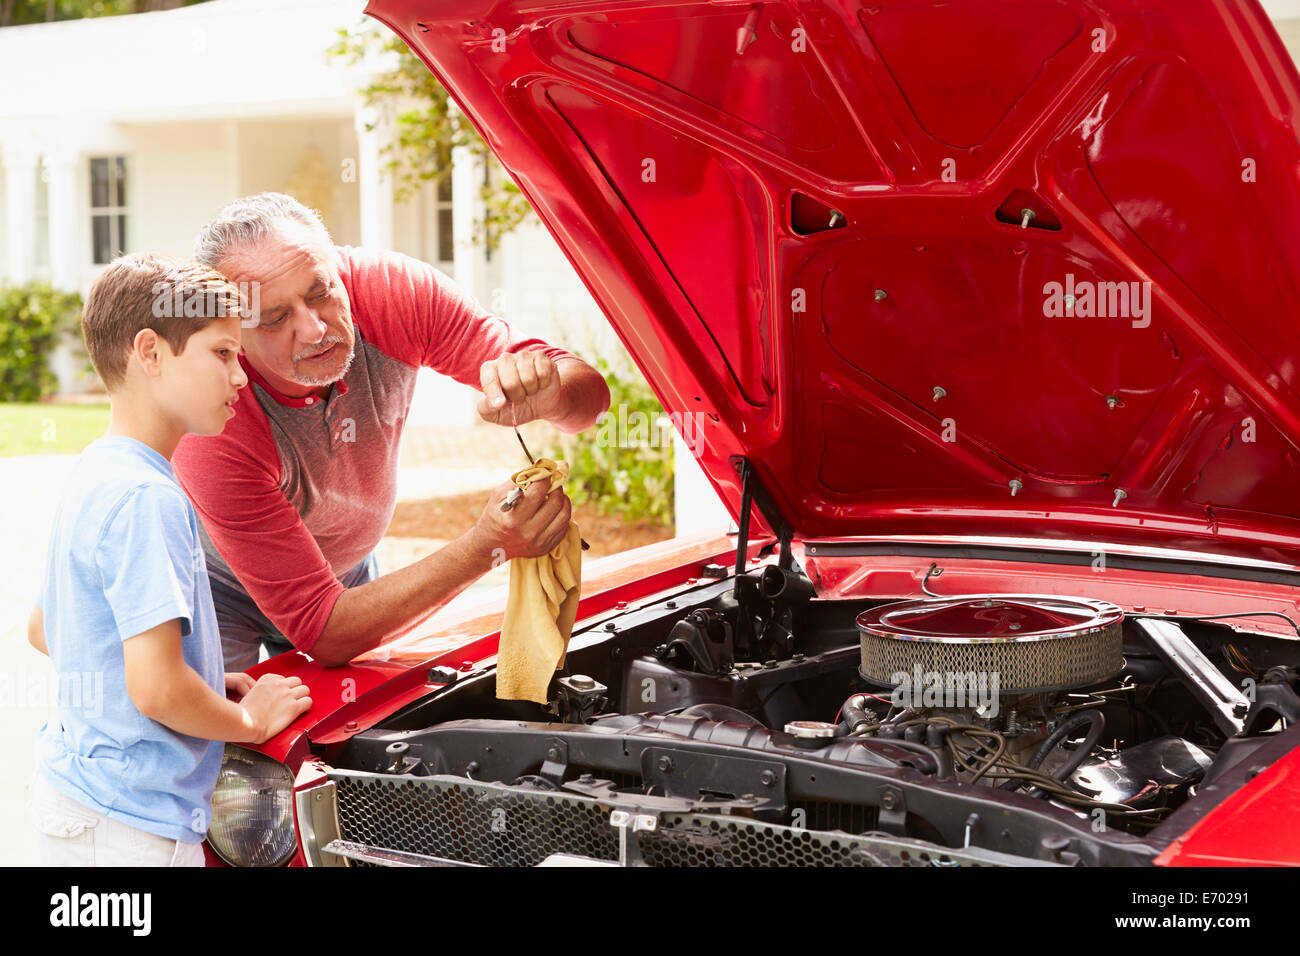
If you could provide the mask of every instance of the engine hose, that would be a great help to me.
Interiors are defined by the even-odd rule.
[[[1105,718],[1101,711],[1090,709],[1076,713],[1055,729],[1039,747],[1028,763],[1029,769],[1037,769],[1050,752],[1067,740],[1071,732],[1086,724],[1090,724],[1090,729],[1084,740],[1062,766],[1048,774],[1056,779],[1063,781],[1088,757],[1101,739],[1105,731]]]
[[[846,724],[848,733],[852,734],[863,728],[878,725],[879,719],[872,712],[868,711],[866,703],[867,699],[865,695],[856,694],[849,697],[845,702],[842,709],[841,723]]]

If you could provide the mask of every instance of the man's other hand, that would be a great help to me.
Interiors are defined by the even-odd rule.
[[[520,557],[538,557],[547,554],[562,543],[567,534],[572,515],[572,503],[561,487],[547,493],[548,481],[536,481],[531,483],[511,510],[502,512],[500,505],[516,486],[513,482],[505,482],[494,489],[472,532],[478,538],[479,546],[504,560]]]

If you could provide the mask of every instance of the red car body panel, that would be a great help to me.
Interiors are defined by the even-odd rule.
[[[1300,269],[1297,117],[1300,79],[1267,18],[1255,2],[1016,0],[637,3],[578,0],[372,0],[367,11],[402,35],[455,97],[547,224],[670,412],[701,412],[702,464],[733,510],[741,494],[731,456],[748,457],[794,532],[806,538],[856,534],[1081,537],[1300,563],[1294,488],[1300,475],[1300,340],[1293,333]],[[1135,283],[1151,292],[1145,317],[1045,317],[1049,283]],[[753,18],[755,39],[739,54],[736,37]],[[1108,288],[1108,311],[1123,305]]]
[[[939,558],[943,575],[931,578],[927,587],[940,594],[1028,593],[1090,598],[1116,604],[1127,612],[1173,613],[1190,616],[1271,611],[1295,618],[1300,611],[1295,586],[1256,580],[1235,580],[1203,574],[1102,565],[1100,558],[1084,564],[1060,564],[1002,560],[992,557],[968,558]],[[828,558],[806,554],[806,547],[794,551],[822,599],[900,600],[917,598],[922,592],[921,582],[936,558],[893,554]],[[1243,618],[1240,625],[1254,631],[1294,639],[1296,631],[1275,617]]]
[[[1300,865],[1300,828],[1294,824],[1300,817],[1300,751],[1294,750],[1266,769],[1168,847],[1155,861],[1158,866],[1223,866]]]

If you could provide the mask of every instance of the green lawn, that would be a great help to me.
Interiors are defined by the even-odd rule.
[[[80,452],[92,441],[106,433],[109,421],[109,405],[104,403],[84,405],[44,404],[0,404],[0,457],[34,454],[75,454]]]

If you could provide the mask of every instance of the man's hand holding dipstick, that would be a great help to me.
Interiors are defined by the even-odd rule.
[[[572,516],[572,504],[562,487],[548,493],[547,482],[534,482],[525,489],[508,480],[493,491],[488,506],[477,522],[485,537],[503,550],[505,558],[536,557],[549,553],[564,542]],[[531,464],[535,461],[518,432],[517,424],[540,419],[555,420],[563,397],[560,372],[549,356],[539,352],[523,351],[504,355],[480,366],[481,395],[478,401],[478,413],[485,421],[514,428],[524,453]]]

